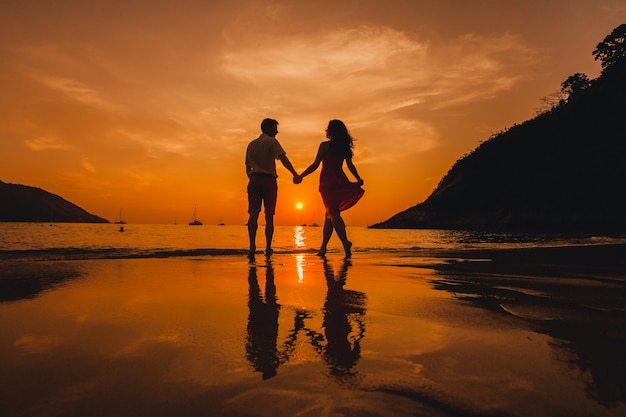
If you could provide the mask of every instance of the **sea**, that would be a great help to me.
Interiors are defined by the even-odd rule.
[[[0,223],[0,260],[16,261],[143,258],[201,256],[238,256],[247,253],[248,243],[247,227],[243,225],[209,225],[197,226],[165,224],[123,224],[45,223],[6,223]],[[375,229],[364,227],[347,227],[348,238],[353,242],[353,253],[389,253],[420,250],[441,250],[515,248],[547,246],[572,246],[626,243],[626,235],[611,236],[514,233],[497,233],[451,230],[425,230]],[[321,244],[322,227],[306,226],[276,226],[273,242],[275,254],[286,253],[316,252]],[[334,235],[329,245],[329,253],[342,251],[339,239]],[[257,248],[264,249],[264,227],[260,224],[257,236]]]

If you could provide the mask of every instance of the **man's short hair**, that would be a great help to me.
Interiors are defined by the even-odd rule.
[[[267,118],[262,121],[261,126],[261,131],[264,133],[268,133],[269,129],[275,127],[279,124],[276,120],[269,118]]]

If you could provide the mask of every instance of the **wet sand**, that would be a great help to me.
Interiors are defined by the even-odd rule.
[[[0,410],[7,416],[528,416],[624,416],[626,407],[626,246],[605,245],[575,248],[537,248],[495,251],[451,251],[421,250],[374,254],[356,253],[350,262],[331,252],[325,261],[310,253],[275,255],[269,263],[260,257],[250,266],[244,256],[195,256],[180,258],[7,262],[0,264]]]

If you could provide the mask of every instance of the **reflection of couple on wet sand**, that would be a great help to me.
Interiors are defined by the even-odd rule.
[[[257,266],[250,265],[248,278],[249,286],[249,311],[246,347],[247,358],[257,371],[262,373],[262,378],[266,379],[276,375],[279,365],[288,362],[296,349],[298,335],[303,333],[313,347],[324,359],[329,368],[331,376],[338,378],[355,374],[353,369],[360,357],[360,344],[365,332],[364,322],[366,295],[362,292],[344,289],[350,261],[346,259],[337,275],[326,259],[324,259],[324,272],[327,285],[327,293],[323,308],[323,334],[308,327],[306,320],[312,317],[306,310],[297,309],[294,319],[294,326],[281,348],[277,347],[278,329],[278,322],[280,306],[277,301],[274,271],[271,262],[267,262],[265,293],[263,298],[257,275]]]
[[[334,230],[342,242],[346,257],[351,258],[352,243],[348,240],[345,224],[340,212],[353,206],[364,195],[363,181],[352,161],[353,139],[344,123],[339,120],[331,120],[326,130],[327,141],[321,143],[314,161],[301,175],[296,172],[282,147],[276,138],[278,131],[278,121],[266,118],[261,124],[262,135],[248,144],[246,152],[246,171],[249,181],[247,189],[248,195],[248,227],[250,246],[248,256],[252,261],[256,252],[256,234],[258,227],[258,217],[263,203],[265,211],[266,258],[272,255],[271,247],[274,229],[273,219],[277,200],[277,183],[276,158],[292,173],[295,185],[301,183],[303,178],[317,170],[320,164],[322,165],[319,188],[326,210],[323,232],[323,241],[318,254],[323,257],[327,250],[327,245]],[[343,169],[343,161],[358,182],[350,182]]]

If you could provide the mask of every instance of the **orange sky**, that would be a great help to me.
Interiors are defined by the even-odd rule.
[[[370,225],[424,200],[457,159],[494,133],[533,117],[542,105],[541,98],[559,90],[561,82],[578,71],[597,78],[601,67],[591,56],[596,45],[618,25],[626,22],[626,4],[621,0],[553,0],[531,1],[487,0],[283,1],[225,0],[197,1],[33,0],[3,2],[0,18],[0,181],[39,186],[113,222],[121,208],[128,223],[188,223],[197,203],[199,219],[206,224],[243,224],[247,219],[246,181],[243,156],[248,142],[258,136],[260,120],[269,116],[280,121],[278,137],[298,172],[312,162],[329,119],[341,118],[356,138],[355,163],[365,181],[366,194],[359,204],[344,214],[348,225]],[[323,208],[317,189],[318,171],[298,186],[292,185],[289,173],[279,165],[280,185],[276,224],[322,222]],[[295,208],[298,201],[305,205],[301,212]]]

